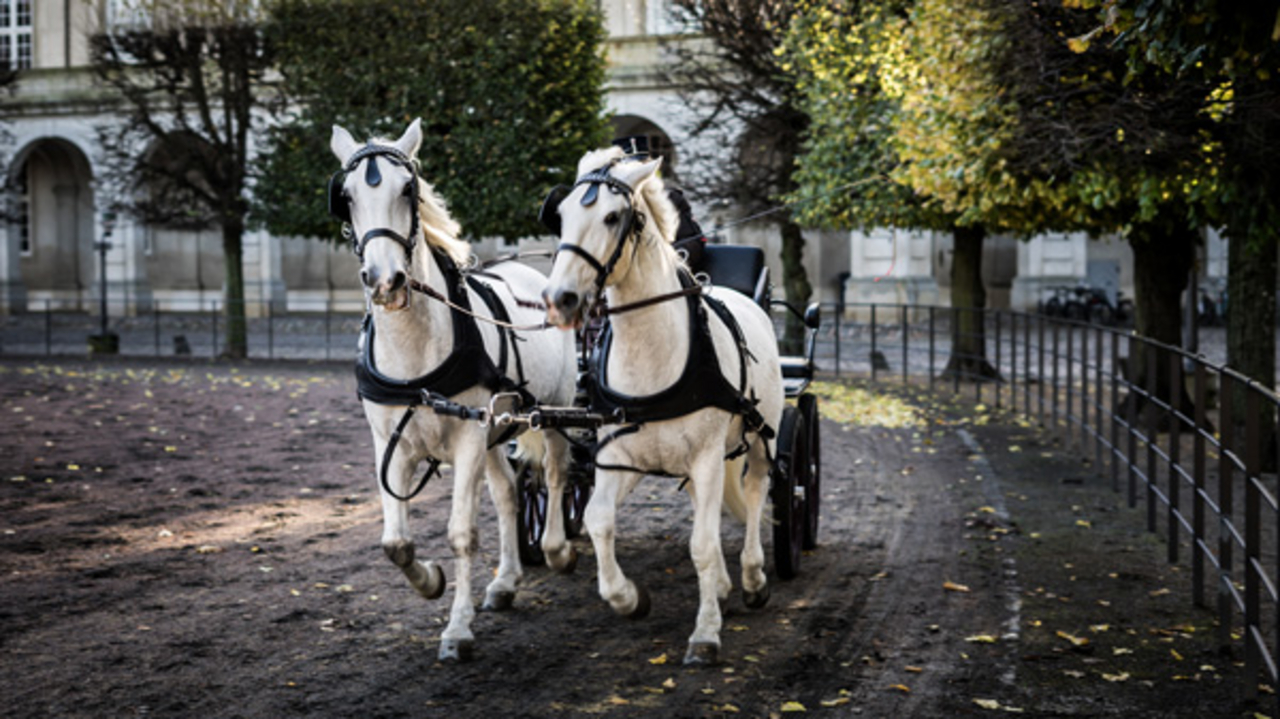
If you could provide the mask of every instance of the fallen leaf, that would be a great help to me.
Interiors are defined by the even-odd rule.
[[[852,700],[848,697],[839,697],[839,698],[827,700],[823,700],[820,702],[823,707],[831,708],[849,703]]]
[[[648,662],[653,665],[662,665],[667,663],[668,657],[665,652],[657,657],[650,658]]]
[[[1149,596],[1153,597],[1153,598],[1167,595],[1171,593],[1171,590],[1167,588],[1163,588],[1154,590],[1149,593]]]
[[[972,701],[981,708],[989,710],[996,710],[1000,709],[1000,705],[997,700],[976,698]]]
[[[1172,657],[1177,661],[1181,661],[1185,658],[1175,649],[1171,648],[1170,651]]]
[[[889,689],[909,694],[911,690],[908,686],[901,684],[894,684],[889,687]]]
[[[1056,632],[1057,636],[1066,640],[1078,647],[1082,647],[1089,644],[1089,639],[1075,636],[1060,630]]]
[[[795,701],[790,701],[782,703],[781,711],[785,713],[788,712],[807,712],[806,708],[802,703]]]
[[[628,705],[632,702],[626,699],[616,695],[614,695],[609,697],[607,701],[611,704],[620,706],[624,705]]]
[[[662,684],[663,687],[667,689],[676,689],[676,683],[674,678],[667,678]]]
[[[1130,678],[1130,674],[1126,672],[1122,672],[1118,674],[1103,673],[1102,678],[1109,682],[1125,682]]]
[[[1119,647],[1115,647],[1113,650],[1113,655],[1116,656],[1129,655],[1133,654],[1133,650],[1128,648]]]
[[[967,586],[949,581],[945,581],[943,585],[944,590],[962,593],[966,593],[970,592],[970,588]]]
[[[984,643],[988,644],[995,643],[999,640],[994,635],[986,634],[979,634],[977,635],[972,635],[965,638],[965,642],[976,643]]]
[[[714,708],[715,711],[725,712],[732,713],[738,713],[740,710],[735,705],[727,703]]]
[[[905,667],[904,666],[904,670],[911,673],[921,673],[925,670],[918,666],[909,665]]]
[[[1082,519],[1076,520],[1076,525],[1080,527],[1087,528],[1091,528],[1092,526],[1090,521]]]
[[[1077,670],[1064,670],[1063,674],[1069,677],[1079,679],[1085,676],[1084,672]]]

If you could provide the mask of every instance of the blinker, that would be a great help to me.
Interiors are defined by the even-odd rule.
[[[377,163],[377,156],[370,156],[367,163],[365,180],[368,185],[372,187],[376,187],[381,183],[382,179]]]
[[[589,206],[593,204],[597,201],[600,184],[593,182],[588,184],[588,187],[580,202],[582,206]]]

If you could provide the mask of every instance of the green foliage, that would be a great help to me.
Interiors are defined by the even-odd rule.
[[[808,201],[806,220],[845,226],[886,224],[933,228],[953,222],[1023,235],[1055,230],[1115,231],[1171,211],[1185,222],[1213,198],[1220,159],[1204,108],[1203,86],[1161,78],[1126,83],[1126,55],[1103,42],[1090,43],[1088,31],[1098,26],[1095,12],[1051,3],[955,2],[924,0],[853,4],[834,0],[813,0],[794,24],[786,49],[813,124],[797,174],[801,187],[792,197]],[[837,189],[860,182],[850,193]]]
[[[535,211],[548,186],[571,180],[581,153],[608,140],[608,124],[602,107],[605,64],[599,48],[605,31],[593,5],[583,0],[501,0],[481,3],[468,0],[277,0],[269,5],[270,16],[265,31],[277,46],[284,89],[300,106],[296,120],[272,130],[267,140],[258,184],[256,218],[275,234],[336,237],[336,224],[326,215],[325,182],[338,165],[328,149],[331,125],[340,123],[358,137],[397,137],[412,119],[422,117],[425,137],[420,155],[423,177],[438,189],[470,237],[501,236],[510,239],[539,233]]]

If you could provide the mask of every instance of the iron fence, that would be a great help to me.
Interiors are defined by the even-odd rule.
[[[1280,515],[1276,472],[1280,462],[1276,393],[1219,362],[1135,335],[1129,330],[1017,312],[962,310],[932,306],[847,304],[844,313],[826,312],[817,343],[818,367],[827,372],[973,394],[974,400],[1021,414],[1056,433],[1065,444],[1091,460],[1102,477],[1134,507],[1145,503],[1147,528],[1164,536],[1169,561],[1189,564],[1194,602],[1216,611],[1221,648],[1243,647],[1249,697],[1256,698],[1259,682],[1280,685],[1280,564]],[[279,314],[264,305],[247,323],[249,358],[352,359],[361,316],[326,312]],[[218,303],[199,313],[155,313],[115,320],[109,329],[119,336],[119,352],[128,355],[216,357],[225,349],[226,331]],[[89,336],[98,330],[96,317],[47,310],[6,317],[0,327],[0,353],[32,355],[85,354]]]
[[[927,383],[1022,415],[1057,434],[1064,444],[1089,460],[1114,491],[1125,493],[1129,507],[1145,506],[1147,530],[1162,534],[1169,562],[1189,565],[1194,603],[1217,613],[1217,642],[1223,650],[1243,649],[1248,698],[1256,700],[1260,683],[1276,688],[1280,655],[1280,545],[1277,470],[1280,465],[1280,442],[1277,437],[1277,394],[1261,384],[1216,361],[1136,335],[1131,330],[1015,312],[902,305],[848,305],[864,322],[825,323],[821,330],[822,357],[839,359],[825,366],[838,373],[869,377],[874,382]],[[965,312],[977,314],[973,322],[959,322]],[[961,335],[961,325],[972,325],[977,331]]]

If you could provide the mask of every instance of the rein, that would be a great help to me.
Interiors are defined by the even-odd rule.
[[[453,310],[477,320],[505,329],[513,331],[538,331],[550,328],[550,324],[546,322],[527,325],[518,325],[478,314],[471,310],[457,304],[430,286],[415,279],[411,279],[407,282],[409,288],[444,304]],[[525,300],[520,303],[528,306],[536,304]],[[543,305],[537,304],[535,309],[545,309]]]

